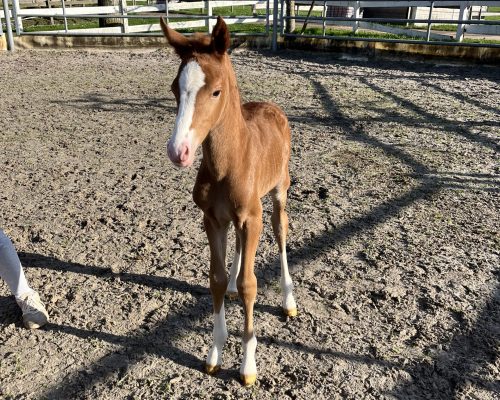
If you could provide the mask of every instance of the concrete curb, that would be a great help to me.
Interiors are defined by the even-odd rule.
[[[409,56],[415,58],[421,58],[428,59],[435,58],[460,60],[491,64],[495,64],[500,62],[500,48],[496,47],[460,46],[455,46],[424,44],[414,44],[390,42],[372,42],[310,38],[288,38],[281,42],[279,47],[293,49],[341,52],[345,52],[369,55],[374,56],[381,55],[386,55]]]
[[[441,45],[354,41],[348,40],[339,40],[315,38],[293,38],[279,38],[279,49],[291,49],[313,51],[338,52],[345,52],[375,56],[390,55],[409,56],[419,58],[443,58],[493,64],[500,63],[500,48],[475,46],[453,46]],[[28,35],[26,36],[16,36],[14,40],[16,49],[30,49],[49,48],[53,49],[78,48],[155,48],[167,47],[166,41],[162,36],[133,37],[71,36],[46,36]],[[270,38],[264,37],[242,37],[232,38],[232,47],[244,46],[249,48],[258,49],[270,47]],[[0,50],[6,49],[5,34],[0,40]]]
[[[160,36],[141,37],[97,36],[49,36],[27,35],[25,36],[18,36],[14,37],[15,49],[38,49],[42,48],[51,49],[88,48],[122,48],[167,47],[166,39]]]

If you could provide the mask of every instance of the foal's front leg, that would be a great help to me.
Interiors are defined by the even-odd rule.
[[[240,368],[240,375],[242,382],[245,386],[251,385],[256,382],[257,375],[257,371],[255,359],[255,354],[257,343],[253,325],[253,311],[257,290],[257,281],[254,271],[254,267],[255,255],[262,227],[262,208],[259,200],[252,211],[250,211],[244,221],[238,221],[237,225],[237,233],[240,238],[242,260],[241,267],[237,280],[237,286],[239,295],[242,300],[243,304],[245,319],[244,325],[243,344],[244,355],[242,364]]]
[[[214,321],[213,336],[213,345],[208,354],[205,366],[206,373],[214,374],[221,368],[222,362],[222,350],[228,335],[226,326],[224,304],[224,296],[227,286],[227,277],[225,268],[225,264],[227,237],[228,224],[221,224],[212,217],[205,215],[204,220],[205,229],[208,237],[211,252],[209,279],[213,302]]]

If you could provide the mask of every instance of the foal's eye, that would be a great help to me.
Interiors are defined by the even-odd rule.
[[[214,96],[212,97],[219,97],[221,93],[221,90],[218,90],[214,91],[212,95]]]

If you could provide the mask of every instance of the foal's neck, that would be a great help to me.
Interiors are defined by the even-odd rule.
[[[235,74],[228,55],[225,54],[223,62],[223,72],[226,77],[226,85],[227,89],[226,104],[219,119],[203,143],[203,153],[204,161],[215,179],[220,180],[227,176],[240,162],[241,158],[244,153],[246,146],[244,138],[246,129],[246,124],[243,116],[240,95]]]

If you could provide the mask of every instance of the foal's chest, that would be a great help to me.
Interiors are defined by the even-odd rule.
[[[246,196],[239,190],[235,190],[228,180],[216,181],[206,180],[199,175],[193,191],[193,198],[198,207],[205,213],[219,221],[228,221],[233,219],[236,211],[244,205]]]

